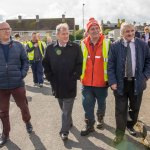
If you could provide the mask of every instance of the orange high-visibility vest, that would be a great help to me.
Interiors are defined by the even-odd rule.
[[[102,34],[100,37],[99,43],[98,41],[97,45],[97,49],[95,49],[96,53],[95,51],[94,65],[93,63],[90,54],[91,48],[89,42],[90,44],[90,37],[87,38],[81,42],[81,46],[83,54],[83,63],[81,79],[82,84],[86,86],[104,87],[106,86],[106,82],[108,81],[107,70],[108,57],[108,53],[110,42],[110,40],[106,40]]]

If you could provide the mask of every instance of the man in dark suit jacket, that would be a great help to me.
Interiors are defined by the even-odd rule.
[[[74,102],[77,92],[77,80],[80,79],[80,76],[82,72],[82,63],[83,59],[82,56],[82,52],[78,44],[69,41],[69,28],[68,24],[64,23],[60,23],[62,24],[57,25],[56,30],[57,41],[51,44],[46,48],[46,52],[43,61],[44,72],[47,79],[51,84],[53,89],[53,93],[54,95],[58,100],[59,105],[61,110],[62,110],[62,123],[60,133],[62,140],[67,140],[68,138],[69,131],[73,124],[72,119],[72,111]]]
[[[135,36],[135,29],[133,25],[128,23],[123,23],[121,26],[121,39],[112,44],[109,52],[108,67],[108,81],[110,86],[114,93],[115,98],[115,102],[116,108],[115,106],[116,126],[116,136],[114,140],[115,145],[116,144],[120,143],[123,139],[125,132],[126,127],[131,135],[135,136],[136,132],[133,127],[136,124],[142,100],[143,91],[146,87],[146,82],[150,76],[150,50],[147,44],[140,39],[138,38],[134,38]],[[127,120],[127,114],[128,108],[128,104],[129,102],[130,112],[130,118],[133,120]]]

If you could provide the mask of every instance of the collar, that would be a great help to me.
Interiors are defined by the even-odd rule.
[[[62,45],[58,42],[59,47],[66,47],[67,43],[64,45]]]
[[[127,46],[128,41],[126,39],[122,38],[121,41],[122,45],[123,44],[126,48]],[[129,42],[134,43],[135,43],[135,39],[134,38]]]
[[[11,43],[11,39],[10,39],[6,42],[4,42],[0,41],[0,44],[5,45],[9,45]]]
[[[58,41],[57,40],[54,44],[54,47],[62,47],[61,45],[60,45]],[[69,41],[68,41],[65,46],[62,46],[64,47],[71,46],[72,46],[72,43]]]
[[[123,42],[125,43],[129,42],[127,40],[123,38]],[[130,42],[134,43],[135,41],[134,37]]]

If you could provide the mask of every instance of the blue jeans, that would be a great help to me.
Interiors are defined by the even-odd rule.
[[[39,83],[43,84],[43,70],[42,61],[34,61],[33,63],[32,61],[31,67],[33,74],[33,81],[34,83],[38,83],[41,84]]]
[[[105,115],[106,103],[106,98],[108,94],[108,88],[106,87],[97,87],[87,86],[83,86],[82,89],[82,103],[85,113],[85,119],[87,119],[92,122],[95,122],[94,111],[94,109],[96,101],[97,99],[98,108],[97,113],[103,115],[103,116]]]

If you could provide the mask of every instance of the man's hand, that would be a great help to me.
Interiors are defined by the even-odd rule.
[[[111,84],[111,89],[113,90],[117,90],[117,84],[113,84],[112,86]]]

